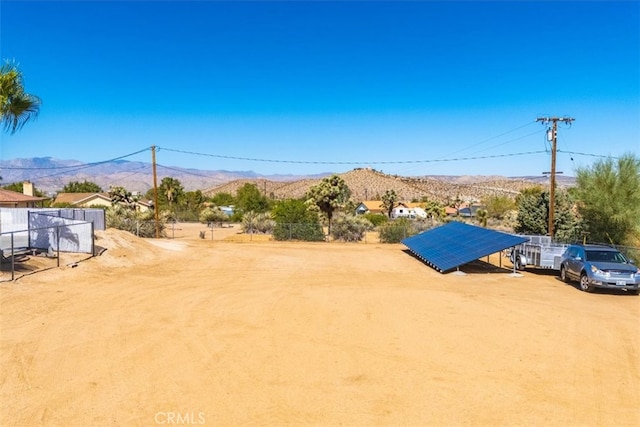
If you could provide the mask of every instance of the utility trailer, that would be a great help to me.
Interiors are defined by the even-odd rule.
[[[562,255],[569,245],[567,244],[555,243],[550,236],[538,235],[517,235],[530,240],[512,248],[508,256],[511,261],[518,270],[523,270],[527,267],[560,270],[560,264]]]

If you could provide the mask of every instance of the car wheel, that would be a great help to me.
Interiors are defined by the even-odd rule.
[[[595,288],[590,282],[588,276],[584,273],[582,273],[580,279],[580,289],[585,292],[593,292]]]
[[[566,272],[566,268],[563,266],[561,266],[560,273],[560,278],[563,282],[567,283],[570,281],[568,277]]]
[[[635,289],[637,290],[629,290],[628,292],[632,295],[640,295],[640,289]]]

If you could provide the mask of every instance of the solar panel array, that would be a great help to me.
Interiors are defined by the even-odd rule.
[[[408,247],[411,252],[430,266],[442,273],[483,257],[528,241],[526,238],[454,221],[411,237],[402,240],[403,244]]]

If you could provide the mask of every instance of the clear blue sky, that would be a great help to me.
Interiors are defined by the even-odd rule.
[[[1,1],[1,58],[17,60],[24,74],[26,91],[38,95],[43,101],[39,118],[14,135],[1,134],[0,159],[47,157],[94,162],[126,155],[154,145],[158,146],[157,161],[162,165],[214,170],[252,170],[260,174],[342,172],[367,165],[388,173],[411,176],[432,174],[537,175],[550,169],[550,154],[544,126],[535,120],[541,116],[569,116],[576,119],[570,129],[560,125],[558,140],[558,170],[573,176],[576,167],[590,165],[601,156],[619,156],[626,152],[640,154],[640,1],[435,2],[287,1],[283,2],[153,1]],[[150,150],[126,159],[151,162]],[[226,157],[285,161],[275,162],[230,159]]]

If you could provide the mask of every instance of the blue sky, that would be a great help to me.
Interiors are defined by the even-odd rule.
[[[343,171],[370,166],[388,173],[404,175],[538,175],[550,169],[550,146],[537,116],[575,117],[572,127],[559,126],[557,170],[573,176],[576,167],[590,165],[603,156],[618,156],[630,152],[640,155],[640,1],[435,2],[289,1],[280,2],[158,1],[1,1],[0,6],[1,31],[0,57],[17,61],[24,74],[26,91],[38,95],[43,101],[39,117],[14,135],[1,134],[0,159],[47,157],[95,162],[122,156],[156,145],[159,164],[200,169],[252,171],[262,174],[306,174]],[[149,150],[126,159],[151,162]]]

